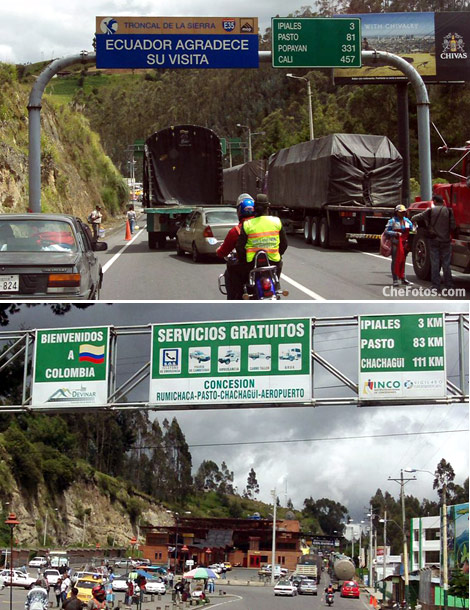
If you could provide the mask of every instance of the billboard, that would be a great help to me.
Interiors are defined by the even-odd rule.
[[[96,68],[121,69],[170,68],[257,68],[259,64],[258,47],[258,27],[257,18],[186,17],[96,17]]]
[[[412,65],[418,72],[426,83],[437,83],[470,81],[470,12],[445,12],[441,13],[427,12],[396,13],[370,13],[350,15],[336,15],[335,18],[346,18],[357,17],[361,19],[362,29],[362,50],[376,50],[389,52],[400,56]],[[368,65],[361,68],[336,69],[334,74],[337,84],[352,83],[393,83],[407,78],[394,66]]]
[[[108,395],[108,379],[109,327],[91,327],[89,328],[76,328],[36,330],[36,336],[33,367],[32,405],[67,406],[90,406],[107,404]]]
[[[149,402],[156,405],[185,404],[252,403],[306,402],[312,399],[310,319],[273,319],[275,320],[210,322],[152,325],[150,397]]]
[[[444,313],[435,314],[407,314],[376,316],[359,316],[359,380],[358,395],[361,400],[411,398],[441,398],[446,396],[445,334]]]
[[[448,569],[450,574],[455,570],[468,572],[469,568],[469,558],[468,554],[469,546],[469,502],[450,506],[447,506],[447,536],[448,558]],[[442,548],[441,549],[441,558],[443,557]]]

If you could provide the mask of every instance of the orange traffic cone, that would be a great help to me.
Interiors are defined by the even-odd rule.
[[[127,220],[126,223],[125,240],[128,241],[132,239],[129,220]]]

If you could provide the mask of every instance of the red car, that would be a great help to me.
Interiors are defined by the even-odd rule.
[[[348,597],[359,598],[360,594],[358,583],[354,581],[347,581],[342,584],[341,590],[341,594],[340,592],[341,597]]]

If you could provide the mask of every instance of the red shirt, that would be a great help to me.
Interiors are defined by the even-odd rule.
[[[243,222],[254,217],[245,217],[247,218],[242,218],[238,225],[232,228],[228,233],[222,245],[217,249],[216,254],[218,257],[223,258],[227,256],[234,249],[240,234],[240,230]]]

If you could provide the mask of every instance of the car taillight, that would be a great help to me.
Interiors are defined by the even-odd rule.
[[[48,288],[63,287],[79,287],[81,278],[80,274],[49,274],[48,283]]]
[[[214,237],[211,227],[209,225],[205,227],[203,233],[204,238]]]

